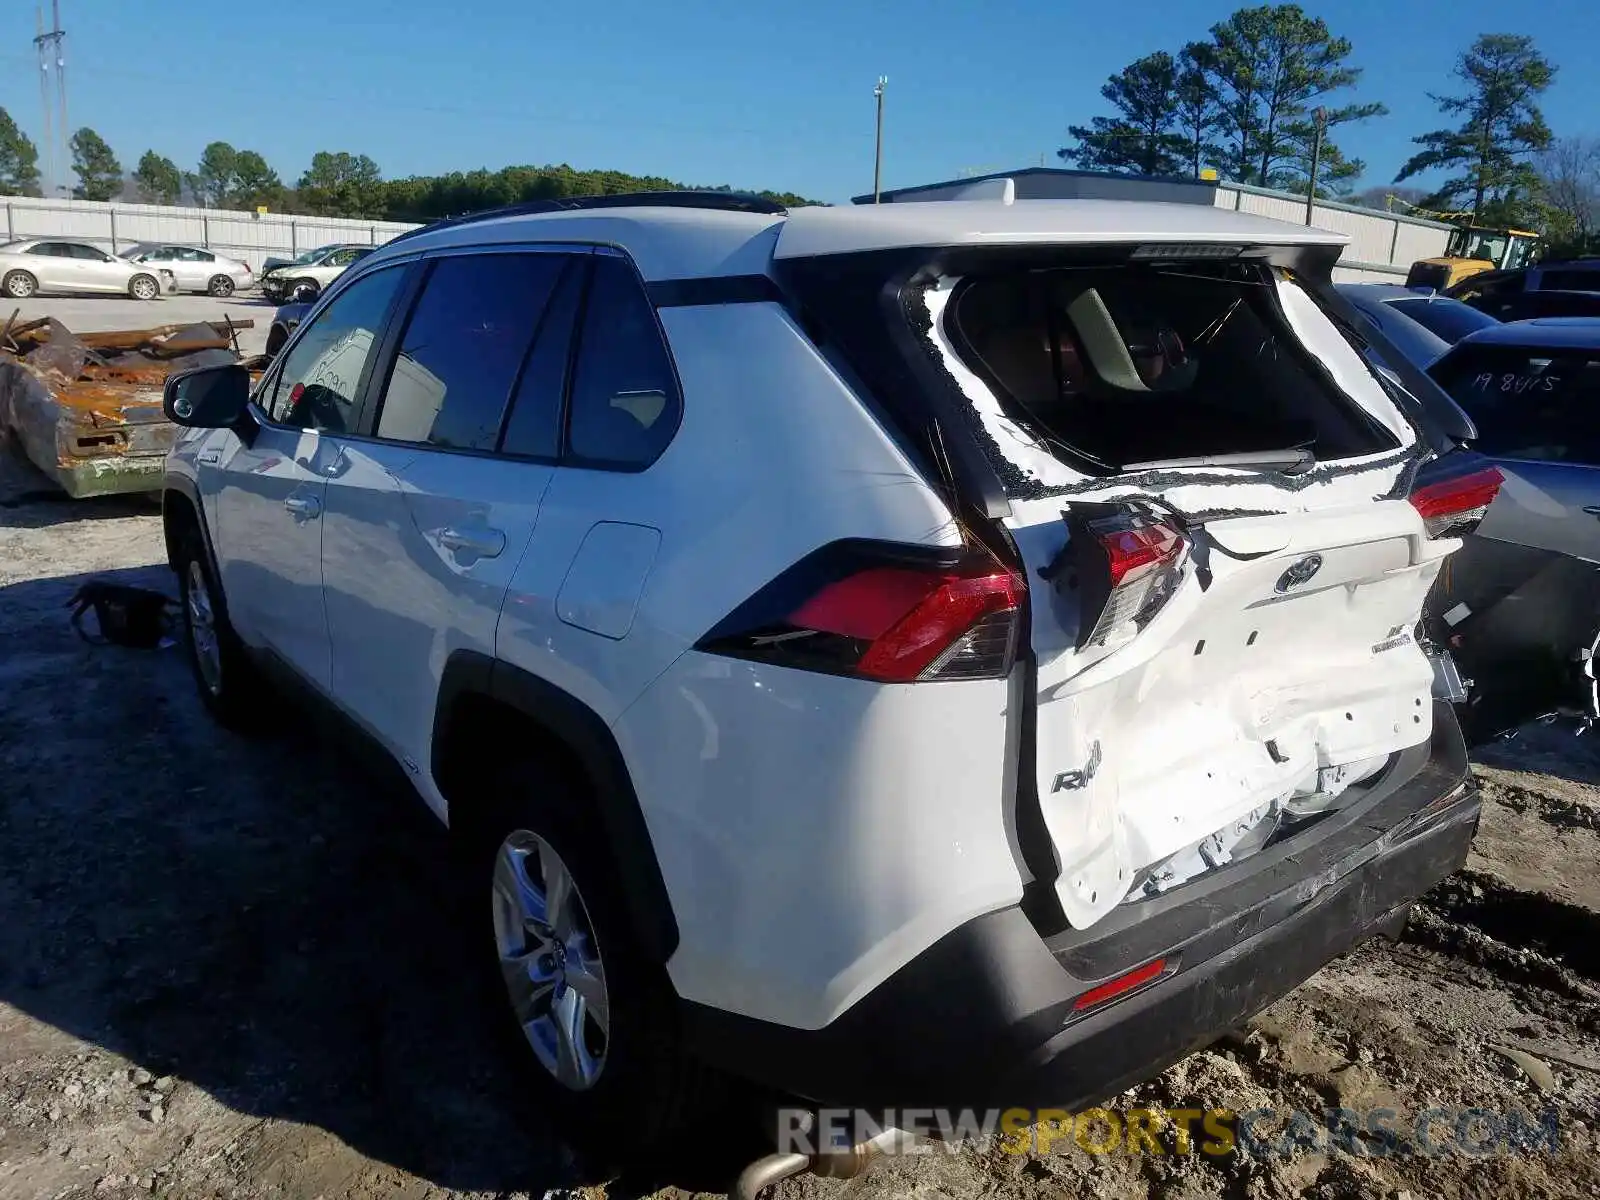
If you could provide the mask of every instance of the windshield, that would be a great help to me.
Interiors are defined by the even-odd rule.
[[[336,246],[322,246],[305,252],[291,260],[292,265],[309,265],[337,248]]]
[[[1392,307],[1452,345],[1471,332],[1500,323],[1495,317],[1456,300],[1445,298],[1416,297],[1391,301]]]
[[[1516,269],[1528,265],[1533,255],[1533,251],[1537,243],[1534,239],[1514,237],[1512,243],[1508,257],[1504,265],[1508,269]]]

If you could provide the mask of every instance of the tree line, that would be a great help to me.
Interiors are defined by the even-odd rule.
[[[1315,191],[1324,198],[1342,196],[1373,205],[1448,214],[1489,226],[1538,227],[1566,251],[1586,249],[1600,234],[1600,140],[1590,137],[1554,138],[1538,102],[1557,70],[1527,35],[1479,35],[1453,64],[1454,91],[1431,97],[1444,120],[1443,127],[1415,136],[1416,151],[1399,169],[1392,185],[1351,196],[1354,182],[1367,168],[1361,158],[1348,156],[1338,142],[1342,130],[1387,114],[1384,104],[1349,101],[1361,78],[1352,43],[1293,3],[1240,9],[1193,42],[1144,56],[1108,78],[1100,90],[1112,113],[1068,128],[1071,144],[1057,151],[1062,160],[1088,169],[1199,179],[1209,168],[1226,180],[1299,192],[1310,190],[1313,152],[1319,148]],[[1398,187],[1421,174],[1445,173],[1432,189]]]
[[[343,151],[318,151],[295,184],[286,183],[259,152],[216,141],[206,146],[192,172],[153,150],[146,150],[133,170],[127,173],[109,144],[91,127],[77,130],[70,139],[76,198],[103,201],[121,198],[152,204],[175,204],[188,200],[208,207],[249,210],[261,206],[283,213],[417,222],[524,201],[651,190],[680,190],[688,186],[666,178],[606,170],[582,171],[566,165],[522,166],[386,180],[372,157]],[[0,194],[40,195],[36,146],[0,107]],[[794,193],[763,191],[758,194],[791,206],[813,203]],[[721,184],[709,190],[733,191]]]

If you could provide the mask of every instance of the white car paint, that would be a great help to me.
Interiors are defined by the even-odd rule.
[[[622,473],[269,428],[247,449],[230,433],[182,439],[170,470],[195,477],[198,447],[226,446],[205,491],[216,495],[218,553],[232,618],[247,643],[277,652],[385,744],[441,818],[449,813],[430,764],[440,676],[453,648],[479,649],[564,691],[612,728],[645,818],[680,936],[667,970],[680,997],[804,1030],[823,1027],[963,921],[1017,903],[1025,881],[1004,811],[1007,722],[1021,695],[1012,679],[880,685],[694,650],[714,623],[810,552],[845,537],[953,548],[962,538],[949,504],[777,302],[665,307],[659,313],[685,398],[682,427],[648,470]],[[1400,448],[1284,485],[1243,470],[1182,471],[1162,495],[1179,506],[1259,508],[1264,515],[1218,522],[1216,536],[1260,556],[1241,562],[1214,554],[1206,584],[1191,559],[1173,598],[1134,640],[1117,648],[1074,649],[1071,622],[1035,577],[1064,543],[1061,496],[1013,500],[1007,523],[1029,570],[1039,694],[1036,778],[1061,876],[1056,891],[1073,926],[1089,927],[1122,900],[1139,871],[1252,810],[1315,784],[1317,767],[1366,762],[1428,738],[1430,668],[1412,641],[1378,649],[1415,623],[1427,588],[1455,541],[1431,542],[1405,499],[1384,500],[1417,437],[1324,317],[1284,288],[1296,331],[1354,401],[1394,434]],[[1008,205],[968,203],[798,210],[785,217],[672,209],[580,211],[442,227],[379,249],[357,274],[431,251],[519,243],[623,246],[647,282],[768,272],[774,260],[923,245],[1149,241],[1339,246],[1342,236],[1203,207],[1079,201]],[[951,373],[1010,458],[1036,479],[1081,487],[1086,483],[1009,421],[978,378],[947,355]],[[1286,568],[1314,553],[1323,558],[1316,584],[1282,599],[1273,587]],[[611,572],[584,547],[629,529]],[[1090,785],[1060,796],[1052,781],[1094,759]],[[1109,477],[1078,496],[1126,495],[1137,482]],[[286,498],[314,503],[320,522],[284,512]],[[314,329],[327,302],[301,323],[283,357]],[[481,537],[504,539],[489,555],[469,548]]]
[[[779,260],[922,246],[1080,245],[1117,243],[1264,244],[1278,246],[1343,246],[1349,239],[1340,233],[1212,207],[1173,203],[1136,203],[1114,200],[1040,200],[1009,204],[986,201],[951,201],[902,204],[798,208],[783,224],[773,256]]]
[[[302,283],[308,283],[319,290],[328,286],[350,266],[361,259],[370,248],[355,246],[334,246],[288,264],[273,267],[262,275],[261,282],[268,291],[286,300],[290,290]]]
[[[218,294],[227,294],[254,286],[255,278],[251,268],[244,262],[200,247],[164,244],[141,244],[124,250],[123,255],[128,261],[147,265],[172,272],[178,291],[206,293],[216,288]],[[227,285],[219,285],[217,281],[227,279]]]
[[[0,289],[8,295],[17,295],[8,284],[12,276],[31,276],[40,292],[129,294],[133,281],[141,276],[156,279],[158,294],[175,288],[174,278],[160,267],[130,262],[84,242],[53,238],[23,240],[0,246]]]

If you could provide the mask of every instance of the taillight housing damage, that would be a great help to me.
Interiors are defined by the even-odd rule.
[[[1063,515],[1069,538],[1065,553],[1070,556],[1070,567],[1056,575],[1058,589],[1079,599],[1078,650],[1093,647],[1111,649],[1132,639],[1172,595],[1180,581],[1188,540],[1176,527],[1126,504],[1074,504]]]
[[[849,539],[822,547],[762,588],[700,640],[697,649],[801,669],[891,683],[935,682],[1005,677],[1015,662],[1025,588],[1024,578],[985,552],[953,551]]]
[[[1502,485],[1504,477],[1500,469],[1478,455],[1464,453],[1447,455],[1424,468],[1409,499],[1422,518],[1428,535],[1433,538],[1460,537],[1472,533],[1482,521]]]

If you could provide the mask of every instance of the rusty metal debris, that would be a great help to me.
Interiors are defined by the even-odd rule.
[[[159,491],[166,455],[178,433],[162,412],[162,390],[166,377],[184,368],[238,360],[232,331],[252,326],[251,321],[164,325],[147,329],[76,334],[52,317],[17,324],[15,311],[0,335],[0,434],[14,437],[29,460],[73,497]]]

